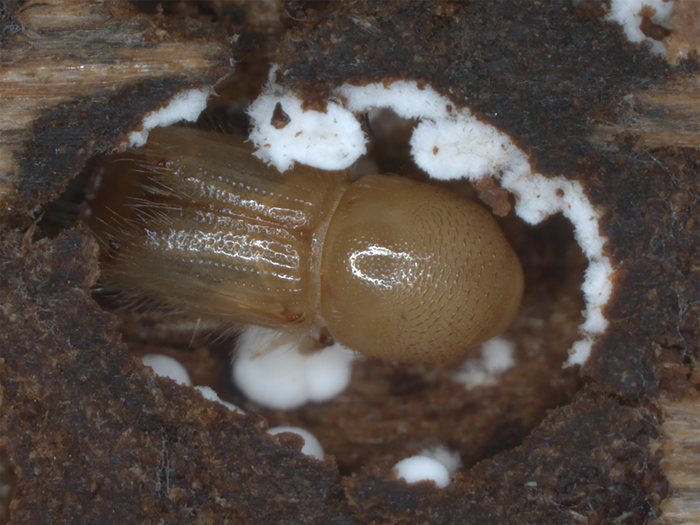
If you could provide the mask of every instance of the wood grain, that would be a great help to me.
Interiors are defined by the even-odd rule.
[[[694,396],[680,400],[672,400],[662,396],[658,401],[663,413],[664,422],[661,428],[663,436],[662,448],[664,456],[662,462],[662,467],[669,480],[670,496],[662,504],[662,522],[668,525],[688,525],[700,523],[700,399]]]
[[[666,146],[692,148],[700,148],[700,77],[696,74],[680,74],[671,81],[629,94],[623,100],[623,107],[619,122],[612,124],[603,124],[599,126],[593,138],[594,142],[602,143],[608,141],[613,141],[625,136],[635,136],[637,148],[657,148]]]
[[[118,146],[129,133],[138,129],[144,114],[160,108],[179,91],[212,85],[231,69],[230,51],[224,39],[194,22],[180,28],[163,17],[141,15],[127,2],[116,1],[44,0],[29,1],[14,9],[5,7],[3,35],[0,51],[0,202],[4,211],[17,207],[31,216],[35,207],[62,190],[66,182],[79,170],[90,155]],[[27,198],[40,201],[25,206]]]

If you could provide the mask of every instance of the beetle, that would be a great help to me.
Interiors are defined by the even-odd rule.
[[[394,175],[368,175],[351,184],[342,172],[321,171],[301,164],[283,174],[254,157],[252,147],[238,137],[184,128],[163,128],[152,131],[140,169],[146,174],[141,199],[133,204],[133,217],[114,222],[102,237],[104,249],[101,271],[101,286],[160,308],[223,324],[248,324],[318,335],[364,354],[402,362],[445,361],[461,354],[468,348],[504,331],[516,316],[523,293],[523,272],[518,258],[490,213],[476,203],[437,186]]]

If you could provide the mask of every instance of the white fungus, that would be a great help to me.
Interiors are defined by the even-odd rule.
[[[439,445],[435,447],[422,450],[419,454],[419,456],[424,456],[435,460],[441,463],[447,470],[450,474],[459,470],[462,466],[460,455],[458,451],[452,451],[443,445]]]
[[[204,398],[221,404],[228,408],[230,410],[241,414],[245,414],[245,412],[235,405],[226,401],[221,400],[218,395],[211,387],[205,386],[195,386],[196,389],[200,391],[200,392]]]
[[[292,409],[310,402],[321,402],[332,398],[344,390],[349,383],[354,355],[350,350],[338,344],[310,354],[301,354],[298,342],[289,339],[275,330],[256,327],[245,327],[240,335],[232,370],[233,381],[249,399],[270,408],[284,410]]]
[[[600,213],[587,198],[580,183],[561,177],[546,177],[533,171],[526,154],[516,146],[509,137],[490,125],[477,120],[467,108],[457,109],[451,101],[428,86],[419,87],[415,81],[400,81],[387,86],[381,83],[359,86],[345,85],[336,90],[330,113],[295,111],[301,106],[298,100],[271,81],[264,92],[251,107],[253,130],[251,137],[260,149],[259,156],[282,170],[289,168],[294,160],[320,167],[331,157],[333,169],[349,167],[365,149],[364,138],[358,138],[358,123],[354,115],[378,108],[391,109],[401,117],[420,119],[410,142],[415,162],[432,177],[443,180],[465,178],[475,181],[487,175],[499,180],[501,186],[513,194],[516,200],[515,213],[533,226],[559,211],[573,223],[576,239],[590,262],[582,285],[586,307],[583,313],[586,319],[580,328],[582,338],[571,347],[567,365],[586,363],[594,339],[607,328],[608,322],[602,312],[611,295],[614,269],[602,250],[606,240],[599,230]],[[294,135],[309,128],[315,137],[314,153],[306,147],[303,158],[295,152],[294,143],[286,144],[276,128],[270,124],[273,107],[286,98],[294,113],[288,127],[293,125]]]
[[[366,139],[357,120],[354,115],[335,102],[328,102],[326,113],[311,110],[307,111],[302,110],[302,101],[292,94],[284,92],[272,81],[277,68],[273,67],[270,74],[271,80],[266,89],[265,95],[255,100],[247,110],[255,124],[248,138],[260,149],[254,154],[266,162],[274,164],[281,172],[293,167],[295,161],[321,169],[330,170],[342,169],[352,164],[365,152]],[[277,103],[289,117],[289,124],[279,129],[270,122]]]
[[[304,439],[304,444],[301,450],[301,452],[307,455],[315,457],[319,460],[323,460],[325,455],[322,446],[316,437],[308,431],[299,427],[285,426],[281,426],[268,429],[268,433],[274,435],[285,432],[295,433]]]
[[[188,373],[184,366],[175,359],[166,355],[156,354],[146,354],[141,359],[143,364],[152,368],[156,375],[167,377],[183,385],[191,385],[191,381]]]
[[[439,461],[428,456],[417,455],[405,459],[398,462],[394,468],[398,478],[403,479],[408,483],[413,483],[421,481],[432,481],[440,488],[444,488],[448,486],[450,482],[450,474],[447,468]]]
[[[666,0],[611,0],[609,12],[605,19],[610,22],[615,22],[621,26],[629,42],[636,43],[647,42],[650,46],[650,50],[655,53],[666,57],[666,49],[662,42],[653,39],[645,36],[640,27],[642,20],[641,14],[644,7],[654,9],[654,14],[650,18],[653,23],[669,28],[670,17],[674,2]]]
[[[481,358],[477,359],[469,359],[465,360],[461,367],[453,376],[454,381],[462,384],[469,390],[479,386],[494,386],[499,375],[512,367],[515,363],[514,359],[515,343],[504,338],[496,337],[486,342],[481,345]]]
[[[139,147],[146,144],[150,130],[156,127],[163,126],[168,126],[183,120],[190,122],[195,122],[200,114],[206,107],[207,100],[213,89],[207,88],[189,90],[178,93],[172,97],[167,106],[146,115],[142,123],[143,130],[132,132],[129,136],[128,146],[133,147]]]

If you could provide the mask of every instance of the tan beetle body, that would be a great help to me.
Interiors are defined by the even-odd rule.
[[[281,174],[252,156],[252,149],[233,137],[175,128],[153,131],[145,153],[150,182],[146,189],[147,201],[136,206],[136,217],[111,235],[102,270],[102,285],[160,306],[225,324],[236,323],[313,331],[326,326],[332,337],[343,345],[368,355],[406,362],[447,360],[505,330],[516,314],[524,288],[520,262],[490,214],[480,206],[433,185],[413,181],[393,175],[372,175],[350,184],[341,172],[326,172],[302,166]]]

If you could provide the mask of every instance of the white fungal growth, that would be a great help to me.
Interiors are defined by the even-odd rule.
[[[221,404],[230,410],[236,412],[240,413],[242,415],[246,413],[235,405],[229,402],[221,400],[218,395],[211,387],[205,386],[194,386],[202,395],[205,399],[216,402]]]
[[[458,452],[449,449],[443,445],[437,445],[439,446],[422,450],[419,454],[420,456],[424,456],[435,460],[441,463],[447,470],[450,474],[459,470],[462,466],[460,455]]]
[[[397,477],[404,480],[408,483],[415,483],[421,481],[432,481],[436,484],[438,488],[444,488],[448,486],[450,482],[450,474],[447,468],[439,461],[430,457],[420,455],[416,455],[405,459],[398,462],[394,467]]]
[[[301,354],[298,342],[289,339],[281,341],[279,331],[252,326],[244,328],[240,336],[232,369],[233,381],[249,399],[272,409],[289,410],[303,405],[309,402],[321,402],[332,398],[344,390],[349,383],[352,370],[353,352],[338,344],[333,345],[312,354]]]
[[[462,384],[469,390],[481,386],[492,386],[496,385],[498,376],[508,369],[512,368],[515,363],[514,359],[515,343],[500,337],[495,337],[481,345],[481,358],[477,359],[469,359],[465,360],[461,367],[453,376],[454,381]]]
[[[191,379],[185,367],[172,357],[160,354],[147,354],[140,359],[144,365],[151,367],[156,375],[167,377],[183,385],[191,385]]]
[[[191,386],[191,379],[186,369],[180,362],[173,358],[162,354],[147,354],[140,358],[143,364],[152,368],[155,374],[163,377],[167,377],[179,383],[187,386]],[[244,414],[245,412],[231,403],[221,400],[212,388],[205,386],[194,386],[200,392],[204,398],[222,404],[230,410]]]
[[[264,124],[255,126],[248,137],[259,149],[255,155],[266,162],[274,164],[281,172],[289,169],[297,162],[325,170],[334,170],[343,169],[355,162],[365,151],[366,141],[358,120],[338,103],[328,102],[326,113],[311,110],[307,111],[302,110],[302,101],[296,97],[286,94],[272,82],[268,86],[267,94],[258,98],[250,107],[248,111],[253,121]],[[289,117],[289,124],[278,129],[270,122],[277,103]],[[273,67],[270,74],[272,79],[277,67]]]
[[[645,36],[640,27],[643,9],[653,8],[654,14],[650,18],[653,23],[668,28],[672,9],[675,1],[661,0],[611,0],[609,12],[605,19],[609,22],[615,22],[621,26],[629,42],[636,43],[647,42],[652,52],[663,56],[667,54],[665,46],[660,42]]]
[[[142,130],[133,132],[129,135],[128,147],[139,147],[146,144],[150,130],[157,127],[163,127],[171,125],[182,120],[190,122],[195,122],[200,114],[206,107],[207,99],[212,92],[212,88],[207,88],[189,90],[178,93],[172,97],[167,106],[146,115],[142,123]]]
[[[312,456],[319,460],[323,460],[325,455],[322,446],[316,437],[308,431],[302,428],[289,426],[281,426],[268,429],[268,433],[274,435],[285,432],[295,433],[303,438],[304,442],[301,452],[307,455]]]
[[[536,224],[561,211],[573,224],[577,241],[589,261],[582,288],[586,305],[584,313],[586,320],[580,328],[582,338],[572,346],[567,365],[582,364],[588,359],[593,341],[607,328],[608,322],[602,311],[611,296],[613,269],[603,250],[606,239],[599,230],[600,213],[587,198],[580,183],[560,176],[548,178],[533,171],[526,154],[516,146],[509,137],[490,125],[477,120],[468,108],[457,109],[451,101],[427,86],[420,89],[415,81],[400,81],[387,86],[379,83],[362,86],[343,85],[334,94],[336,101],[331,103],[327,114],[300,111],[302,101],[271,82],[250,109],[253,127],[250,137],[259,149],[259,157],[284,171],[298,161],[320,168],[347,168],[365,152],[365,139],[359,131],[359,123],[355,115],[379,108],[391,109],[401,117],[420,119],[410,142],[415,162],[432,177],[443,180],[467,178],[473,181],[489,176],[496,178],[502,187],[514,194],[516,201],[515,213],[529,224]],[[271,116],[278,102],[292,120],[281,131],[272,125]],[[296,143],[300,132],[314,136],[313,144]],[[285,130],[291,126],[293,140]]]

